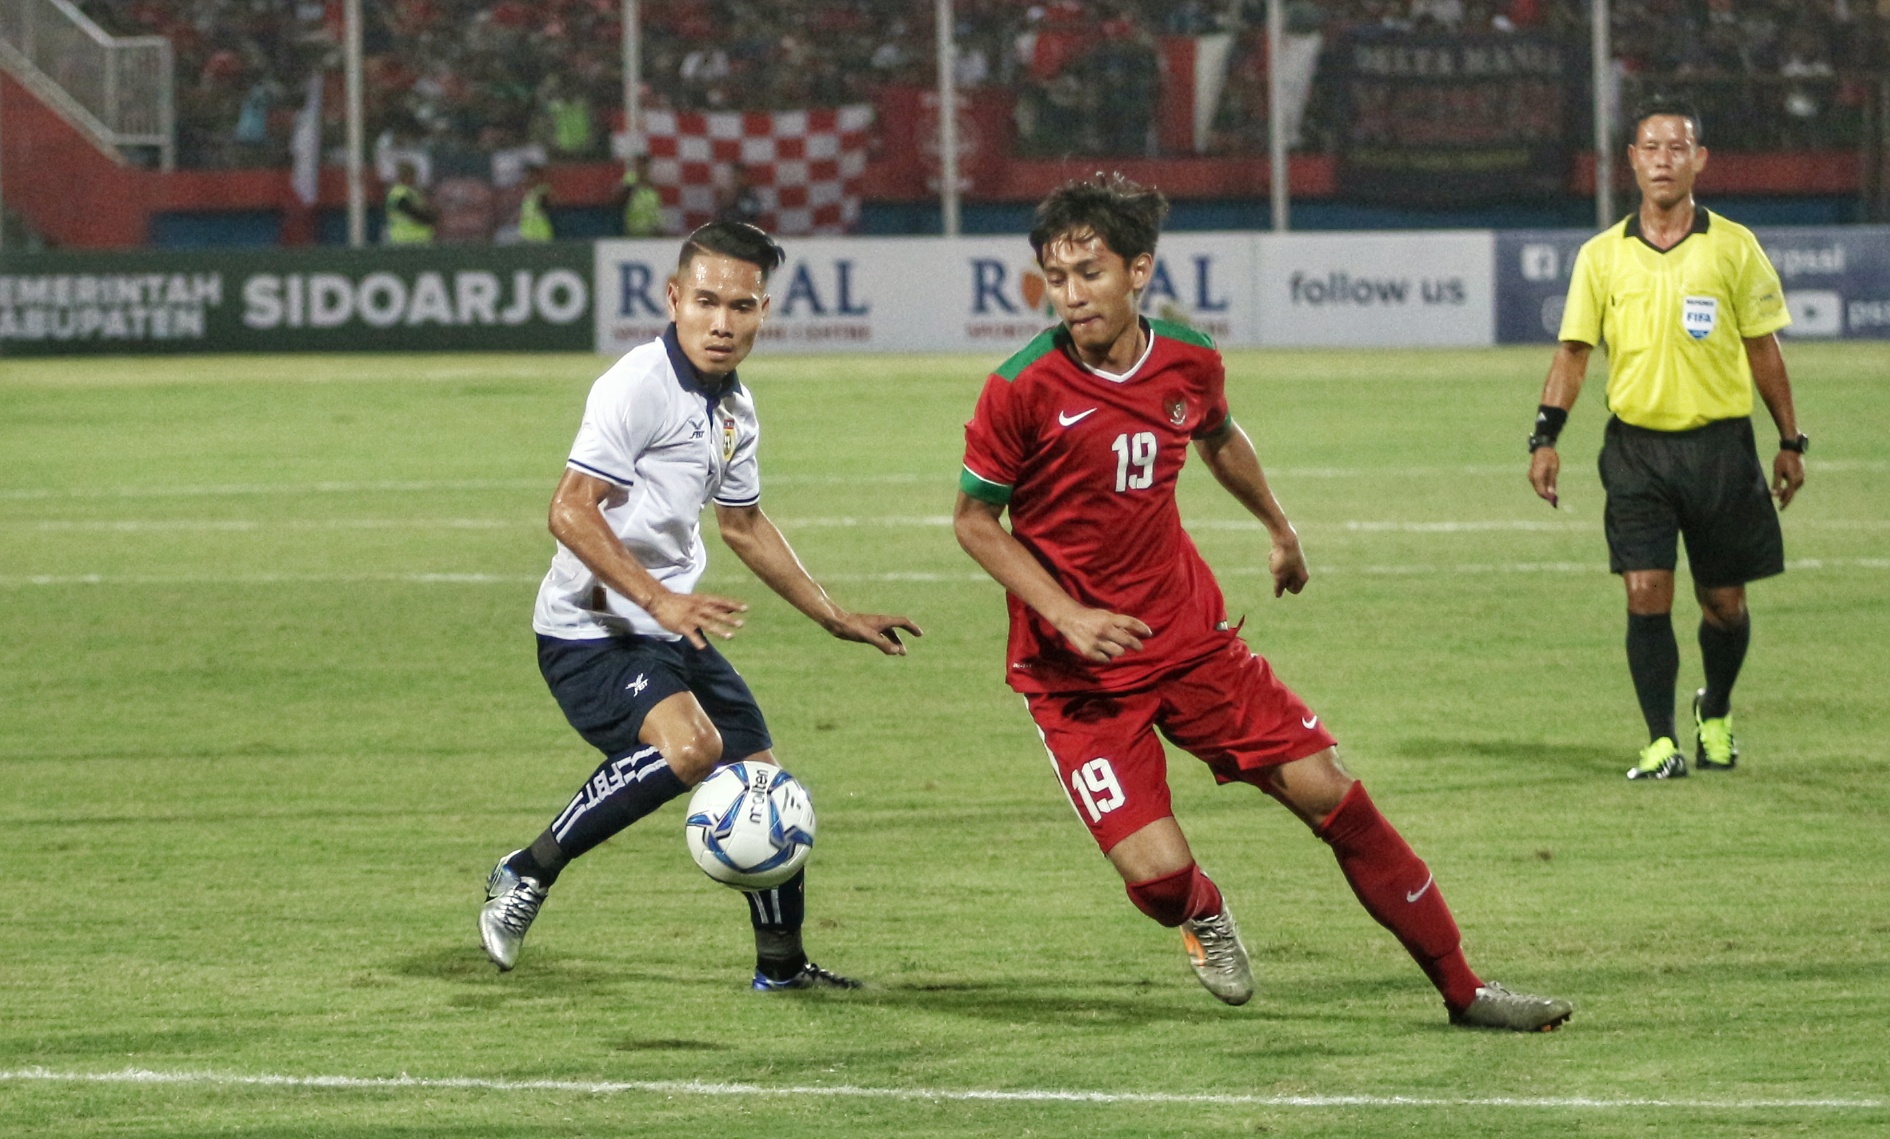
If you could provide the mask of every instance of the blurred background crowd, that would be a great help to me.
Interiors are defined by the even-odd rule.
[[[446,154],[540,147],[552,161],[603,159],[621,122],[620,0],[376,0],[364,4],[368,133],[383,145]],[[1146,155],[1158,152],[1157,95],[1173,38],[1226,36],[1226,72],[1202,151],[1219,154],[1264,153],[1266,136],[1265,3],[1259,0],[958,0],[956,78],[964,89],[996,88],[1011,100],[1020,154]],[[1711,142],[1727,148],[1844,146],[1872,89],[1856,77],[1890,62],[1890,0],[1640,0],[1615,4],[1614,45],[1620,81],[1646,75],[1684,84],[1706,112]],[[643,100],[650,108],[763,110],[873,102],[888,89],[934,86],[934,6],[927,0],[671,0],[643,4]],[[294,121],[318,75],[331,137],[341,117],[338,0],[79,0],[81,8],[111,32],[168,36],[176,49],[179,161],[186,167],[286,166]],[[1334,53],[1358,29],[1463,35],[1549,34],[1565,44],[1586,71],[1588,14],[1581,0],[1290,0],[1288,30],[1314,62],[1297,138],[1301,149],[1331,150],[1343,110]]]

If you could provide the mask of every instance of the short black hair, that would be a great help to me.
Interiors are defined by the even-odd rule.
[[[710,253],[725,256],[756,265],[761,271],[764,284],[785,259],[785,250],[762,229],[751,224],[719,219],[699,227],[685,239],[679,256],[678,273],[682,273],[699,253]]]
[[[1037,205],[1029,238],[1040,265],[1044,246],[1064,235],[1092,233],[1100,237],[1108,248],[1130,263],[1144,253],[1152,254],[1170,205],[1158,189],[1142,186],[1118,172],[1098,173],[1087,179],[1070,180],[1057,188]]]
[[[1671,115],[1687,119],[1692,126],[1695,144],[1704,144],[1703,122],[1697,108],[1691,101],[1683,97],[1666,93],[1655,93],[1645,98],[1635,106],[1631,123],[1630,140],[1637,138],[1640,125],[1650,117]]]

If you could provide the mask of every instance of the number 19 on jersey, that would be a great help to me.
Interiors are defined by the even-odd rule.
[[[1117,435],[1111,446],[1117,457],[1116,492],[1149,489],[1154,483],[1154,469],[1158,451],[1157,437],[1151,432],[1138,432],[1132,435],[1125,433]]]

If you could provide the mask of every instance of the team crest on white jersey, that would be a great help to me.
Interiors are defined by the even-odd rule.
[[[1716,324],[1718,299],[1710,296],[1685,296],[1683,300],[1683,326],[1688,335],[1695,340],[1702,340],[1711,334]]]
[[[722,454],[724,463],[731,461],[736,447],[736,421],[733,417],[725,415],[722,418]]]

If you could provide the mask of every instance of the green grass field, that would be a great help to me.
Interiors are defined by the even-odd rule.
[[[990,359],[759,358],[743,369],[763,409],[765,506],[843,603],[911,614],[928,632],[903,661],[833,641],[772,597],[718,546],[707,586],[755,606],[729,653],[759,692],[786,760],[822,810],[807,937],[817,960],[870,981],[861,993],[755,996],[745,906],[688,863],[676,803],[568,870],[509,976],[485,964],[472,924],[492,860],[537,832],[595,764],[537,678],[528,611],[552,546],[542,519],[598,359],[480,356],[56,361],[0,364],[0,929],[0,1135],[350,1136],[1881,1135],[1890,1124],[1890,513],[1890,346],[1788,346],[1811,452],[1809,485],[1785,517],[1791,572],[1753,587],[1755,642],[1736,700],[1744,758],[1738,772],[1646,787],[1620,778],[1642,737],[1622,654],[1621,588],[1606,572],[1593,458],[1602,426],[1599,367],[1565,437],[1564,509],[1553,513],[1527,490],[1522,450],[1547,352],[1230,353],[1230,396],[1306,541],[1315,580],[1300,598],[1269,597],[1263,534],[1196,468],[1184,477],[1184,513],[1253,640],[1338,732],[1349,763],[1436,871],[1483,975],[1578,1003],[1566,1031],[1532,1037],[1453,1031],[1417,969],[1354,902],[1323,845],[1251,788],[1219,789],[1185,756],[1174,766],[1178,814],[1243,920],[1263,992],[1244,1009],[1220,1007],[1193,981],[1173,935],[1136,914],[1060,795],[1020,701],[1002,686],[1002,596],[957,549],[947,524],[965,420]],[[1699,683],[1690,609],[1681,607],[1682,692]]]

